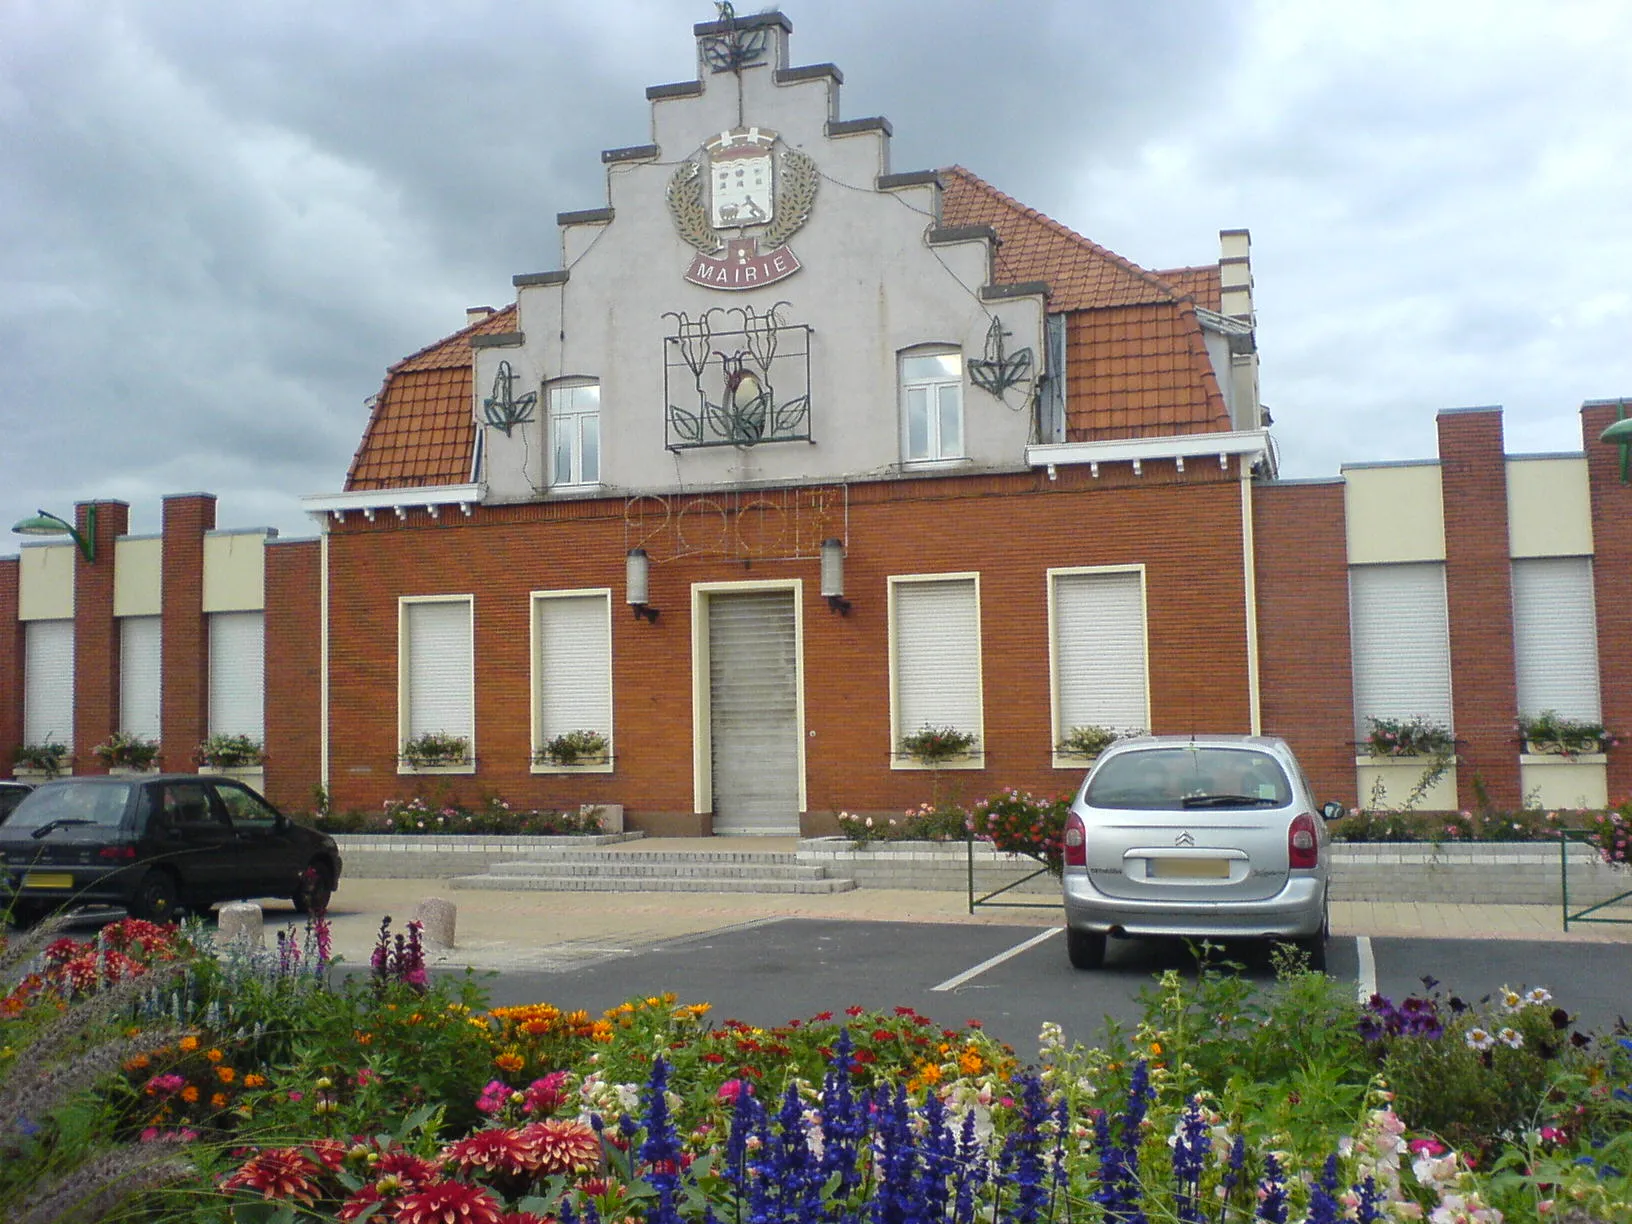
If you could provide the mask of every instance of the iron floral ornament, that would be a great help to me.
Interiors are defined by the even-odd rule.
[[[814,160],[800,150],[787,148],[777,154],[777,133],[751,126],[723,133],[707,142],[698,155],[680,164],[667,187],[667,204],[679,235],[698,252],[684,275],[690,283],[721,290],[749,290],[775,283],[799,271],[802,265],[786,242],[809,220],[820,179]]]
[[[983,359],[974,359],[969,362],[970,377],[975,384],[1001,401],[1009,387],[1025,384],[1028,395],[1034,363],[1034,355],[1029,346],[1010,354],[1005,351],[1005,338],[1010,334],[994,315],[987,333]]]
[[[694,320],[682,312],[667,312],[664,317],[676,320],[676,333],[667,338],[666,374],[678,375],[696,396],[694,409],[672,402],[680,388],[666,376],[666,390],[672,397],[667,410],[666,447],[676,450],[721,445],[749,447],[765,442],[810,441],[808,327],[788,324],[779,313],[788,303],[780,302],[760,313],[751,306],[710,309]],[[739,330],[726,330],[718,326],[729,314],[741,321]],[[775,383],[784,383],[780,397]]]
[[[537,391],[530,391],[518,397],[513,390],[518,377],[508,361],[501,361],[496,372],[491,395],[483,400],[483,413],[486,424],[499,429],[509,438],[515,426],[532,422],[538,396]]]

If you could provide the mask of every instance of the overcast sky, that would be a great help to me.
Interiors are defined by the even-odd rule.
[[[387,365],[463,325],[465,306],[513,301],[510,276],[558,266],[556,213],[605,203],[600,151],[650,140],[645,87],[693,76],[692,24],[715,16],[698,0],[340,0],[0,0],[0,520],[100,496],[131,501],[133,531],[157,530],[161,495],[202,489],[220,494],[219,524],[312,533],[297,498],[338,489]],[[1219,228],[1252,230],[1263,382],[1287,476],[1335,476],[1343,463],[1433,456],[1439,409],[1503,404],[1510,453],[1578,450],[1580,401],[1632,394],[1632,94],[1625,77],[1632,7],[1624,2],[1397,0],[1326,5],[1312,0],[787,0],[794,62],[839,65],[843,117],[888,116],[896,171],[957,164],[1148,269],[1216,261]]]

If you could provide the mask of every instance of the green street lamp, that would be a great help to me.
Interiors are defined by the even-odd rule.
[[[39,510],[36,515],[21,520],[13,525],[12,530],[15,534],[39,536],[69,535],[76,544],[87,562],[95,562],[96,505],[92,504],[86,507],[86,531],[83,535],[72,523],[58,516]]]
[[[1629,484],[1629,457],[1632,457],[1632,419],[1625,416],[1625,402],[1617,406],[1619,419],[1607,427],[1600,435],[1600,442],[1619,446],[1621,450],[1620,461],[1620,475],[1622,484]]]

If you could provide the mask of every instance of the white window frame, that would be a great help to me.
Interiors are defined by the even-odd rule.
[[[399,596],[398,671],[398,715],[397,756],[399,774],[475,774],[477,753],[474,650],[475,644],[474,597],[469,593],[432,596]],[[467,609],[469,629],[469,651],[465,666],[470,724],[469,729],[437,728],[465,735],[469,742],[469,761],[461,764],[415,767],[404,762],[401,755],[406,744],[416,733],[412,725],[411,667],[412,663],[409,629],[410,608],[421,604],[464,604]]]
[[[1062,690],[1061,643],[1059,620],[1059,587],[1062,580],[1096,576],[1137,575],[1139,596],[1140,661],[1142,707],[1133,723],[1115,716],[1093,719],[1089,724],[1072,719],[1073,725],[1104,725],[1122,731],[1132,730],[1147,731],[1151,728],[1150,699],[1150,665],[1147,570],[1143,564],[1051,568],[1046,572],[1052,737],[1051,749],[1052,763],[1055,768],[1083,769],[1083,758],[1059,752],[1058,745],[1070,727],[1065,725],[1066,697]]]
[[[954,345],[926,344],[902,350],[897,355],[901,454],[903,467],[918,468],[965,462],[968,456],[965,388],[967,365],[961,349]],[[959,370],[957,377],[932,377],[910,378],[906,374],[907,363],[914,358],[953,357],[957,359]],[[957,420],[958,436],[955,447],[949,449],[943,438],[940,424],[939,397],[942,390],[955,388],[957,396]],[[910,399],[914,391],[923,391],[926,396],[926,454],[914,455],[912,449],[912,414]]]
[[[887,583],[890,702],[890,731],[889,756],[893,770],[979,770],[985,767],[983,640],[980,572],[976,571],[889,576]],[[929,583],[967,584],[972,588],[974,604],[974,639],[972,646],[977,713],[972,727],[961,726],[953,719],[929,719],[931,725],[950,725],[975,734],[976,742],[969,756],[963,759],[933,766],[901,755],[898,747],[904,735],[919,728],[903,726],[902,718],[900,618],[898,604],[901,591],[910,587]]]
[[[612,647],[612,592],[610,588],[531,591],[530,625],[531,773],[538,774],[580,773],[612,773],[614,768],[614,693]],[[606,653],[597,663],[604,669],[605,709],[588,725],[581,723],[572,727],[551,727],[545,723],[545,695],[549,680],[546,672],[543,609],[550,601],[566,599],[597,599],[601,601],[606,633]],[[570,765],[538,761],[538,753],[546,742],[558,735],[578,728],[599,731],[607,740],[607,758],[604,762]],[[596,660],[588,660],[586,666],[596,664]]]
[[[575,376],[555,380],[545,385],[549,482],[552,489],[590,489],[600,486],[603,463],[599,379]],[[562,429],[568,429],[569,459],[568,480],[557,480],[556,457]],[[592,424],[595,435],[595,471],[585,472],[584,432],[586,424]],[[595,407],[591,409],[574,406],[572,393],[587,388],[595,389]]]

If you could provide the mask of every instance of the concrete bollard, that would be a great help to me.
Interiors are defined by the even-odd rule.
[[[256,948],[263,946],[263,912],[260,904],[235,902],[222,905],[218,913],[218,940],[225,945],[240,943]]]
[[[423,924],[422,937],[427,946],[442,948],[451,948],[455,946],[456,906],[452,901],[440,898],[432,897],[421,900],[415,907],[414,920]]]

